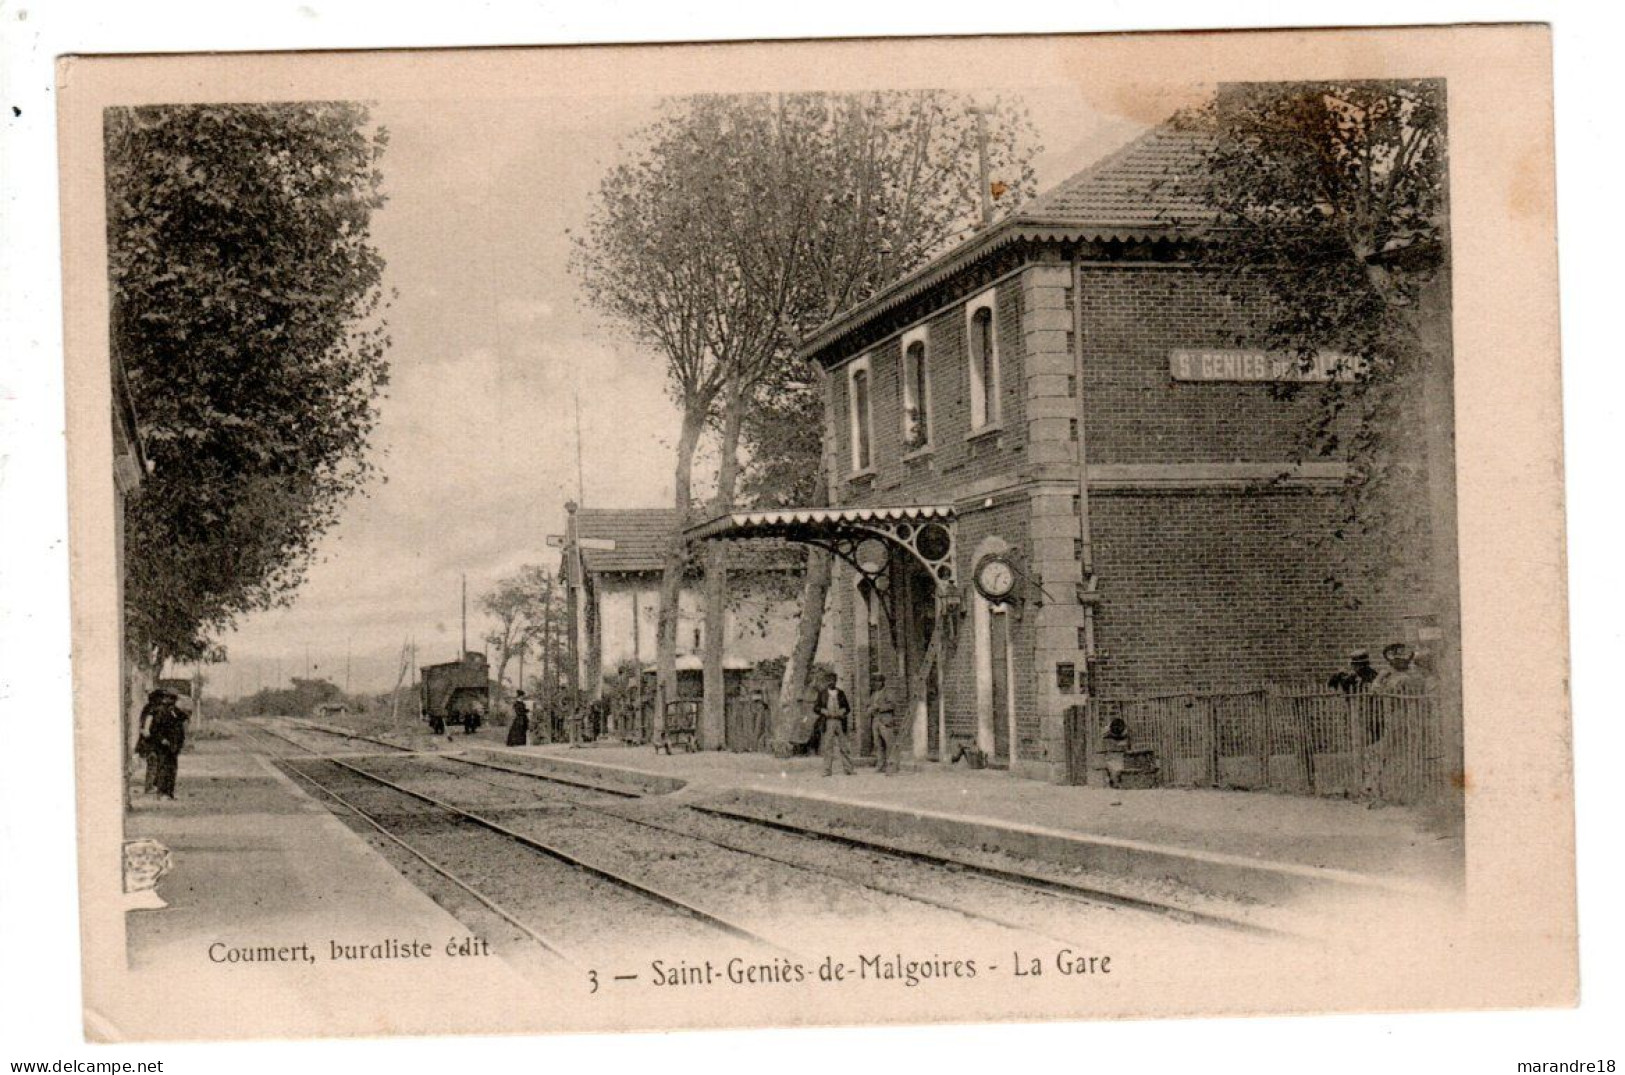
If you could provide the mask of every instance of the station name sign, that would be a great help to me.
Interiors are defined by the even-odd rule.
[[[1290,353],[1235,349],[1175,349],[1170,351],[1170,373],[1175,381],[1214,382],[1324,382],[1332,380],[1353,381],[1362,365],[1358,358],[1332,352],[1317,354],[1311,361]]]

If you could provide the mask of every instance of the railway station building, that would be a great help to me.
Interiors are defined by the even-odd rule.
[[[1377,586],[1368,594],[1328,593],[1328,543],[1347,467],[1335,458],[1303,463],[1300,435],[1317,413],[1312,389],[1284,396],[1277,383],[1344,376],[1335,362],[1310,371],[1245,340],[1249,311],[1193,253],[1202,241],[1203,213],[1167,178],[1200,166],[1206,153],[1199,135],[1158,127],[813,333],[802,352],[824,372],[828,507],[728,514],[689,528],[691,540],[783,539],[825,547],[837,556],[829,619],[840,676],[860,714],[873,672],[881,671],[906,694],[905,735],[916,758],[949,761],[966,746],[1019,776],[1056,782],[1079,779],[1075,764],[1081,702],[1327,676],[1346,665],[1349,651],[1407,637],[1427,602]]]

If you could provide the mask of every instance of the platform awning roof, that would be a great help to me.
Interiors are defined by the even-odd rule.
[[[876,570],[860,561],[857,555],[864,541],[879,538],[917,558],[938,584],[956,585],[954,508],[949,504],[790,509],[726,514],[688,528],[684,534],[689,541],[776,538],[824,547],[866,572]]]
[[[901,522],[951,521],[956,513],[950,505],[909,505],[905,506],[874,506],[738,512],[723,515],[688,528],[684,535],[691,540],[760,538],[771,537],[794,539],[836,535],[871,526],[885,527]]]

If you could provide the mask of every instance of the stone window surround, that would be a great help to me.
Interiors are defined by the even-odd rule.
[[[919,324],[903,333],[900,342],[900,381],[902,392],[901,424],[905,458],[930,452],[936,435],[932,404],[931,351],[928,325]],[[910,348],[917,343],[922,347],[923,375],[921,379],[924,399],[914,400],[914,379],[909,356]],[[920,443],[910,446],[909,411],[917,404],[927,436]]]
[[[875,384],[869,354],[864,354],[847,365],[847,404],[849,431],[850,478],[857,478],[873,474],[875,470],[876,443],[874,437],[873,417]],[[856,388],[857,376],[860,372],[864,373],[867,384],[866,412],[862,416],[869,453],[867,464],[860,463],[860,451],[858,402]]]
[[[973,435],[989,430],[1000,425],[1000,396],[1002,376],[998,342],[998,326],[997,287],[990,287],[965,302],[965,336],[970,409],[970,427]],[[977,313],[987,309],[990,323],[988,337],[991,353],[988,363],[991,375],[989,384],[983,385],[977,368],[976,327]]]

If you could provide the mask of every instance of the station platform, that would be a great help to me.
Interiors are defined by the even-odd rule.
[[[466,927],[398,873],[374,848],[240,739],[229,737],[197,741],[182,757],[175,802],[136,793],[127,821],[127,838],[152,837],[170,849],[174,868],[158,882],[157,894],[168,906],[125,912],[131,988],[115,1012],[89,1013],[100,1036],[118,1040],[121,1025],[138,1028],[142,1040],[276,1037],[305,1034],[356,1036],[432,1033],[452,1026],[466,1032],[512,1032],[540,1002],[529,983],[499,958],[448,958],[447,943],[469,934]],[[232,951],[256,950],[280,955],[265,961],[233,961]],[[430,956],[408,958],[398,954],[414,940],[433,951]],[[334,959],[335,943],[357,954]]]
[[[900,774],[875,773],[871,759],[855,758],[856,775],[824,777],[822,758],[719,752],[659,754],[650,746],[608,745],[505,747],[480,739],[467,748],[617,778],[635,774],[653,782],[646,789],[695,802],[741,802],[757,812],[783,810],[895,832],[918,832],[948,844],[971,843],[1021,854],[1089,862],[1104,869],[1145,877],[1176,876],[1211,880],[1215,888],[1262,899],[1321,880],[1356,888],[1449,892],[1459,884],[1463,840],[1423,810],[1392,806],[1376,809],[1355,801],[1260,792],[1169,788],[1131,790],[1053,785],[1015,777],[1002,771],[906,761]]]

